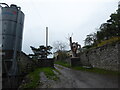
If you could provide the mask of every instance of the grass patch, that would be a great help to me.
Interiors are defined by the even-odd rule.
[[[35,88],[38,84],[40,79],[40,75],[39,74],[41,70],[39,67],[37,70],[36,68],[36,70],[32,72],[27,75],[25,80],[25,84],[22,84],[22,88]]]
[[[56,77],[58,76],[52,71],[56,69],[50,68],[42,68],[42,72],[44,72],[47,78],[53,80],[57,81],[59,78],[60,77]]]
[[[56,61],[55,64],[57,64],[70,68],[71,67],[70,64],[66,63],[68,62],[60,61]]]
[[[108,40],[105,40],[98,44],[97,47],[103,46],[104,45],[109,44],[120,41],[120,37],[113,37]]]
[[[108,70],[96,68],[90,68],[86,69],[88,68],[78,67],[70,67],[75,70],[80,70],[85,71],[92,72],[100,74],[105,74],[114,75],[118,75],[119,74],[120,76],[120,72]]]
[[[36,88],[40,83],[39,84],[40,80],[40,72],[44,72],[47,78],[50,79],[55,80],[55,81],[59,79],[60,78],[56,76],[58,75],[54,74],[53,69],[54,68],[47,67],[45,68],[38,68],[34,71],[30,73],[26,76],[25,84],[23,84],[22,83],[21,88]]]
[[[96,68],[86,68],[78,66],[74,67],[71,67],[70,64],[66,63],[68,62],[56,61],[55,64],[57,64],[70,68],[75,70],[79,70],[83,71],[92,72],[100,74],[104,74],[115,75],[120,75],[120,72],[108,70]]]
[[[58,71],[60,70],[54,69],[52,70],[56,71],[60,76],[62,74]]]
[[[65,69],[63,67],[59,66],[57,66],[58,68],[62,70],[63,69]],[[59,63],[59,65],[60,65],[60,64]]]

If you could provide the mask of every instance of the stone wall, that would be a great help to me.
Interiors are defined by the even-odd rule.
[[[70,58],[70,64],[72,67],[77,66],[81,66],[80,58],[78,57],[73,57],[75,58]]]
[[[81,60],[82,65],[86,65],[88,66],[90,65],[94,67],[103,69],[117,71],[118,69],[119,63],[120,57],[119,59],[120,55],[120,42],[117,43],[109,44],[96,48],[92,49],[88,51],[84,51],[86,52],[81,53],[80,58],[80,62]]]
[[[21,52],[20,58],[18,62],[19,66],[20,73],[23,74],[27,74],[32,71],[34,70],[35,66],[36,66],[34,61],[30,58],[23,52]]]
[[[43,59],[34,60],[30,58],[23,52],[22,52],[20,56],[19,63],[18,61],[20,73],[24,75],[25,74],[27,74],[35,69],[35,68],[40,67],[54,67],[54,59],[53,58]]]
[[[54,67],[54,59],[52,58],[48,58],[46,59],[38,59],[38,66],[41,67]]]

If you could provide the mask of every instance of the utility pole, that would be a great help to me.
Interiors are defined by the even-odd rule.
[[[46,59],[47,57],[47,53],[48,41],[48,27],[46,27]]]
[[[46,27],[46,48],[48,45],[48,27]]]

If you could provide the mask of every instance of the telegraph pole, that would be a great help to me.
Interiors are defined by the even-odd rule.
[[[47,57],[47,52],[48,40],[48,27],[46,27],[46,59]]]
[[[48,45],[48,27],[46,27],[46,48]]]

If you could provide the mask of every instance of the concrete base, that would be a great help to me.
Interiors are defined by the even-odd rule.
[[[5,90],[3,89],[7,90],[11,88],[13,88],[17,90],[22,81],[23,77],[17,76],[11,76],[7,77],[2,77],[2,89]]]
[[[80,58],[79,57],[75,57],[73,58],[72,56],[71,61],[71,66],[82,66],[81,61],[80,63]]]

